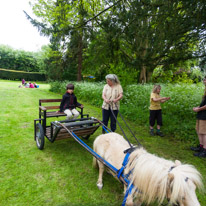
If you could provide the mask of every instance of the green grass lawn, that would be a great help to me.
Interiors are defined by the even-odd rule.
[[[99,191],[96,186],[98,171],[92,167],[92,156],[76,142],[72,139],[63,140],[52,143],[46,140],[45,145],[45,149],[41,151],[37,149],[34,139],[34,119],[38,118],[38,100],[41,98],[61,98],[61,95],[49,92],[49,84],[40,84],[40,89],[35,89],[17,88],[22,83],[11,81],[6,81],[0,80],[0,87],[0,164],[0,206],[6,206],[13,205],[17,206],[28,205],[74,206],[111,205],[117,206],[121,205],[123,198],[123,185],[108,174],[104,175],[104,187],[102,191]],[[189,148],[191,144],[174,140],[173,137],[150,137],[148,131],[147,127],[138,126],[135,122],[131,122],[127,121],[130,126],[139,140],[149,152],[154,153],[162,157],[173,160],[178,159],[182,162],[192,164],[200,171],[203,176],[204,185],[206,182],[206,159],[195,158]],[[85,103],[78,100],[85,105],[84,113],[88,113],[91,116],[101,119],[101,109]],[[206,206],[206,198],[205,194],[198,191],[197,195],[202,206]],[[86,143],[91,147],[95,137],[101,133],[101,129],[98,129],[90,138]],[[117,132],[121,134],[119,127]],[[155,203],[150,206],[157,206]],[[123,125],[122,121],[119,122]]]

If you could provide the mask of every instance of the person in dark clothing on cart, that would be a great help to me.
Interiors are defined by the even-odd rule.
[[[80,107],[83,108],[83,105],[77,102],[77,98],[74,93],[74,85],[70,83],[71,84],[67,84],[66,89],[67,90],[65,94],[63,95],[62,100],[60,106],[60,111],[58,112],[63,112],[67,115],[67,119],[75,119],[79,116],[79,112],[76,109],[76,107]]]

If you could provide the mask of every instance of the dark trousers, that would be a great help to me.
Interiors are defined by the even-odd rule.
[[[156,119],[157,121],[157,125],[162,126],[162,111],[160,110],[150,110],[150,115],[149,119],[150,125],[151,126],[153,127],[155,124]]]
[[[110,123],[111,131],[114,132],[115,132],[116,128],[116,119],[118,114],[118,110],[113,110],[113,112],[115,116],[115,118],[113,115],[111,109],[107,110],[103,109],[102,110],[103,121],[102,121],[105,126],[108,126],[108,122],[110,118]]]

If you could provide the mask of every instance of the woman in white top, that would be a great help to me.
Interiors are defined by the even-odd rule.
[[[108,124],[109,118],[110,120],[111,131],[114,132],[116,129],[116,120],[120,106],[120,104],[119,100],[122,99],[123,95],[123,90],[121,86],[117,76],[114,74],[109,74],[105,77],[107,83],[104,87],[102,95],[103,101],[102,109],[103,123],[106,127]],[[113,115],[111,110],[113,110],[115,117]],[[103,132],[104,134],[104,129]]]

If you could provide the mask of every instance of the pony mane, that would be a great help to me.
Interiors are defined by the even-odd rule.
[[[167,196],[168,186],[170,187],[170,184],[172,184],[172,191],[170,199],[170,203],[176,203],[179,196],[185,194],[187,191],[188,186],[187,185],[185,179],[187,176],[197,187],[201,187],[202,183],[201,182],[201,176],[199,172],[191,165],[181,164],[177,166],[175,162],[161,158],[155,155],[148,153],[145,149],[141,148],[135,150],[130,156],[129,161],[125,170],[125,174],[128,174],[132,169],[132,174],[130,178],[131,183],[139,190],[137,191],[133,190],[131,195],[137,196],[139,191],[142,200],[148,204],[149,204],[157,199],[160,205]],[[169,173],[172,173],[174,176],[173,182],[170,182]],[[173,167],[175,168],[170,171],[169,169]]]
[[[189,190],[187,183],[186,178],[190,179],[195,185],[197,188],[201,189],[203,188],[202,181],[202,177],[200,173],[196,170],[194,166],[187,164],[181,164],[174,168],[172,172],[171,170],[171,174],[174,176],[174,179],[171,184],[172,190],[171,196],[170,198],[170,202],[175,203],[176,203],[176,201],[179,196],[183,196],[188,193],[188,188]]]

